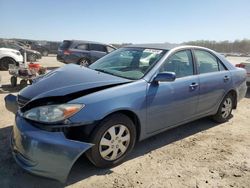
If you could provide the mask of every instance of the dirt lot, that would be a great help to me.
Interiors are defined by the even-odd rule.
[[[12,158],[9,146],[9,136],[11,132],[14,116],[5,109],[4,104],[4,97],[11,92],[17,92],[18,88],[13,89],[8,86],[9,80],[8,72],[1,72],[3,89],[0,92],[0,187],[65,187],[125,187],[209,187],[250,187],[250,89],[245,97],[238,105],[238,109],[233,112],[233,116],[228,123],[220,124],[216,124],[205,118],[179,127],[155,136],[137,144],[134,150],[128,159],[122,165],[109,169],[98,169],[94,167],[88,162],[84,156],[77,161],[72,170],[66,185],[63,185],[55,181],[42,178],[28,174],[18,167]],[[46,66],[61,66],[62,64],[56,61],[54,57],[46,57],[39,61]],[[242,61],[246,58],[229,58],[234,64]]]

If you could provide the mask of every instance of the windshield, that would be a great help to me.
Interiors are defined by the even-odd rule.
[[[126,78],[134,80],[137,80],[143,77],[161,58],[166,52],[165,50],[152,49],[138,48],[121,48],[105,56],[89,66],[90,69],[96,70],[102,72],[103,72],[117,76]]]

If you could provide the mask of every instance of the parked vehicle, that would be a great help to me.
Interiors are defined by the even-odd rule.
[[[238,101],[246,95],[246,70],[235,67],[227,61],[224,57],[213,51],[205,48],[190,46],[184,46],[170,49],[162,45],[133,45],[119,49],[91,64],[88,68],[72,64],[57,69],[34,81],[32,85],[22,90],[17,97],[9,94],[5,99],[7,109],[16,113],[15,124],[12,137],[12,149],[15,160],[24,169],[34,174],[65,181],[70,170],[76,160],[84,153],[93,164],[98,167],[109,167],[121,163],[134,147],[136,141],[140,141],[161,132],[188,122],[210,115],[214,121],[221,123],[227,121],[231,116],[232,109],[236,109]]]
[[[42,55],[43,56],[48,56],[48,54],[57,54],[57,51],[60,43],[58,42],[41,41],[37,41],[25,39],[14,39],[17,41],[25,44],[26,45],[27,45],[33,50],[40,52]]]
[[[59,42],[51,42],[47,41],[42,43],[37,42],[39,43],[33,43],[31,46],[31,48],[38,51],[44,56],[48,56],[48,54],[57,54],[57,51],[60,44]]]
[[[0,46],[0,69],[3,70],[8,70],[10,64],[17,65],[17,66],[22,63],[23,63],[23,57],[19,51],[8,48],[4,48]]]
[[[26,50],[27,60],[27,61],[32,62],[34,62],[38,60],[36,59],[41,59],[41,57],[42,57],[40,53],[34,50],[33,50],[20,46],[17,44],[13,42],[7,41],[1,41],[0,43],[0,47],[9,48],[14,49],[20,51],[24,58],[24,53]]]
[[[236,65],[236,67],[238,67],[246,69],[247,73],[247,81],[246,79],[247,83],[247,86],[250,87],[250,59],[247,59],[246,61]]]
[[[95,42],[85,41],[68,40],[64,40],[63,42],[58,49],[57,60],[64,63],[70,63],[81,64],[85,66],[87,66],[91,64],[100,58],[111,52],[115,50],[116,48],[110,45]]]

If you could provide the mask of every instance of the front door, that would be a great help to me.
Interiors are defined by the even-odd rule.
[[[160,72],[176,72],[176,80],[172,82],[149,83],[147,90],[147,133],[151,133],[159,130],[173,126],[189,119],[195,116],[198,104],[199,90],[199,80],[198,75],[195,74],[193,61],[192,54],[190,50],[184,50],[177,52],[167,59],[163,64],[159,71]]]

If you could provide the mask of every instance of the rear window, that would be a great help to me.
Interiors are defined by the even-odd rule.
[[[71,41],[63,41],[63,42],[59,47],[60,50],[64,50],[69,48],[71,44]]]

